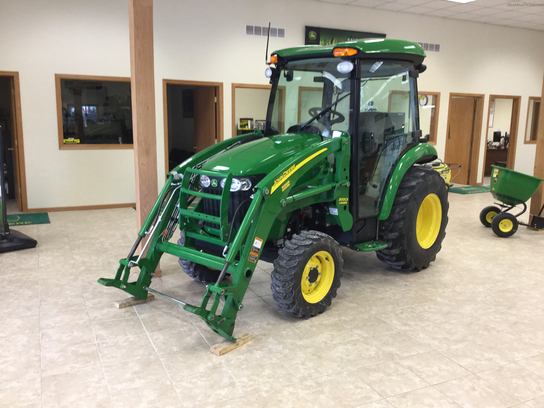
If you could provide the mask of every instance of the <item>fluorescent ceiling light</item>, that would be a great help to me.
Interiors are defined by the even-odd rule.
[[[457,3],[461,3],[463,4],[475,1],[476,0],[446,0],[448,1]]]

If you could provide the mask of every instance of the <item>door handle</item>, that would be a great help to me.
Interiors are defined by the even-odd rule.
[[[8,148],[8,151],[13,151],[16,149],[14,148]]]

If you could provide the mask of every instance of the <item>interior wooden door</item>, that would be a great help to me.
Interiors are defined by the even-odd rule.
[[[19,125],[16,114],[17,101],[18,93],[15,92],[15,79],[13,76],[11,79],[12,96],[11,100],[12,112],[12,146],[10,150],[13,152],[13,159],[14,167],[13,167],[15,178],[16,184],[15,195],[18,208],[21,210],[23,209],[22,203],[21,174],[21,165],[19,155],[18,143],[18,139],[17,135],[19,134],[18,124]]]
[[[205,87],[194,87],[194,118],[195,154],[214,144],[215,144],[217,135],[216,112],[216,87],[209,86]]]
[[[521,97],[513,97],[512,102],[511,125],[509,131],[509,144],[507,158],[507,168],[514,169],[515,163],[516,150],[517,142],[517,137],[519,125],[520,110],[521,102]]]
[[[2,130],[5,164],[8,174],[8,179],[13,182],[8,182],[12,190],[19,210],[23,210],[23,203],[21,183],[21,165],[19,157],[20,152],[18,143],[19,135],[18,106],[17,106],[19,95],[17,81],[19,76],[0,73],[0,105],[4,107],[5,114],[2,119],[4,126]]]
[[[468,97],[450,96],[450,103],[448,125],[448,132],[445,151],[445,161],[450,164],[457,164],[461,166],[459,170],[454,170],[453,175],[455,175],[454,183],[463,184],[470,184],[470,178],[472,150],[476,104],[476,98],[472,97]]]

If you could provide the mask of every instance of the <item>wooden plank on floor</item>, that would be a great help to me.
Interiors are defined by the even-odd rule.
[[[149,293],[146,300],[143,300],[136,297],[131,297],[118,301],[114,302],[114,305],[119,309],[125,308],[127,307],[136,305],[149,302],[155,300],[155,295]]]
[[[249,342],[253,337],[249,334],[244,333],[237,337],[237,342],[233,343],[227,340],[215,345],[210,348],[210,352],[218,356],[221,356]]]

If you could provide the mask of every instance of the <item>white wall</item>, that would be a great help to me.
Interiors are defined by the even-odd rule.
[[[73,151],[59,150],[54,73],[112,76],[130,76],[128,17],[127,3],[123,1],[96,0],[85,2],[24,0],[20,1],[0,1],[0,71],[19,71],[21,95],[23,136],[24,140],[28,204],[29,208],[43,208],[128,203],[135,201],[134,159],[132,150],[113,150]]]
[[[235,92],[235,125],[238,126],[240,118],[251,118],[254,120],[265,120],[268,101],[268,97],[271,92],[267,89],[237,88]]]
[[[419,89],[442,92],[437,148],[442,158],[444,154],[449,92],[516,95],[522,96],[519,136],[525,134],[528,96],[540,96],[544,66],[544,50],[534,45],[544,43],[544,32],[494,26],[476,23],[317,2],[309,0],[278,0],[272,2],[261,0],[154,0],[157,141],[159,186],[164,182],[164,137],[162,79],[224,82],[224,129],[226,138],[231,136],[231,83],[268,84],[264,74],[266,37],[245,36],[245,24],[266,26],[270,20],[274,26],[286,29],[286,39],[271,38],[270,51],[303,43],[305,25],[310,25],[387,33],[387,37],[441,44],[441,53],[429,53],[426,63],[429,68],[420,78]],[[126,203],[135,202],[133,150],[60,151],[58,147],[54,73],[87,75],[130,76],[128,0],[88,0],[84,2],[69,0],[0,0],[0,70],[20,72],[23,127],[29,208],[41,208]],[[524,138],[518,137],[516,170],[533,174],[535,146],[522,143]],[[485,146],[486,129],[483,125],[481,146]],[[482,147],[479,176],[481,180],[483,153]],[[486,96],[484,112],[488,109]]]

